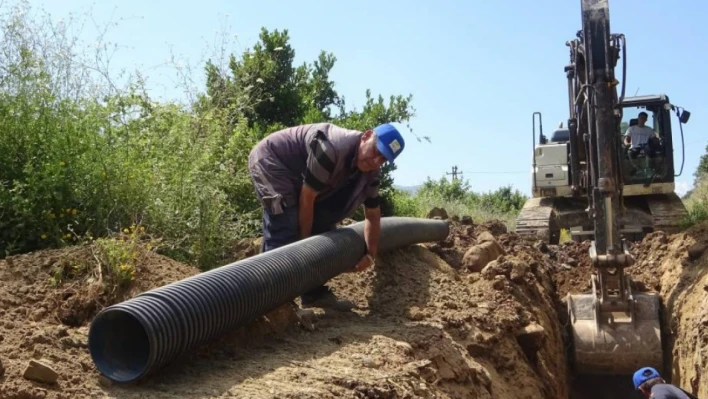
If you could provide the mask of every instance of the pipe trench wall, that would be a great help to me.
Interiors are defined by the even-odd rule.
[[[365,253],[364,221],[346,227],[302,240],[289,245],[199,274],[138,295],[131,299],[103,309],[93,320],[89,332],[89,349],[93,360],[100,372],[114,382],[129,382],[138,380],[156,371],[187,351],[232,329],[245,324],[354,267]],[[450,231],[445,221],[399,217],[386,217],[381,220],[379,254],[417,243],[445,240]]]

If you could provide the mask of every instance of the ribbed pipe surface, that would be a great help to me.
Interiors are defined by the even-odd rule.
[[[334,231],[315,236],[142,293],[131,299],[103,309],[93,320],[89,332],[89,347],[92,358],[100,372],[115,382],[128,382],[137,380],[157,370],[187,351],[238,326],[245,324],[354,267],[365,253],[364,221]],[[379,253],[418,243],[444,240],[450,232],[445,221],[397,217],[382,218]]]

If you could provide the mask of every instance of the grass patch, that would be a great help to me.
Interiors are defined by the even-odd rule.
[[[503,222],[509,231],[515,231],[516,219],[527,198],[516,191],[512,191],[511,187],[503,187],[495,191],[486,193],[474,193],[466,182],[461,180],[451,181],[443,178],[437,181],[429,179],[414,195],[397,189],[391,197],[393,203],[392,207],[394,214],[401,216],[426,217],[429,211],[436,207],[445,209],[449,217],[455,217],[471,216],[475,224],[494,219]]]
[[[559,239],[559,244],[564,244],[562,243],[572,241],[572,237],[570,231],[566,229],[561,229]]]

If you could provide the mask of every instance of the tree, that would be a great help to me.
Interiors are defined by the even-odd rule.
[[[512,185],[508,185],[499,188],[492,192],[486,193],[480,196],[478,200],[481,204],[489,208],[493,208],[505,212],[514,212],[519,210],[522,208],[528,197],[527,197],[517,190],[512,190]]]
[[[445,201],[451,201],[462,200],[470,194],[470,183],[465,179],[454,179],[450,181],[445,177],[443,177],[436,181],[428,177],[426,181],[418,191],[416,196],[424,197],[428,196],[433,197],[440,198]]]
[[[252,49],[247,49],[241,57],[231,54],[228,71],[221,71],[210,61],[206,64],[207,84],[207,94],[211,105],[229,110],[233,119],[244,118],[249,121],[249,126],[290,126],[300,123],[309,116],[310,120],[314,115],[326,120],[329,115],[329,107],[340,105],[340,97],[334,89],[334,82],[329,80],[329,73],[337,59],[331,54],[322,51],[317,61],[311,66],[306,63],[298,67],[293,66],[295,51],[290,45],[288,30],[270,32],[263,27],[258,41]]]
[[[705,151],[706,151],[704,155],[702,155],[699,161],[699,164],[696,171],[694,175],[696,179],[700,179],[701,177],[702,176],[708,174],[708,146],[707,144]]]

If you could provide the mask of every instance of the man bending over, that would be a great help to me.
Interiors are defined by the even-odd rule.
[[[249,155],[249,170],[257,196],[263,207],[263,243],[261,250],[265,252],[311,236],[335,229],[337,223],[350,216],[364,203],[365,209],[365,238],[368,253],[355,265],[354,271],[363,271],[374,264],[378,243],[380,228],[379,190],[381,167],[386,161],[392,163],[405,147],[404,140],[396,128],[387,123],[363,132],[345,129],[330,123],[321,123],[291,127],[272,133],[256,145]],[[303,307],[315,306],[340,310],[350,310],[354,305],[348,301],[338,300],[328,288],[324,285],[300,296]]]

